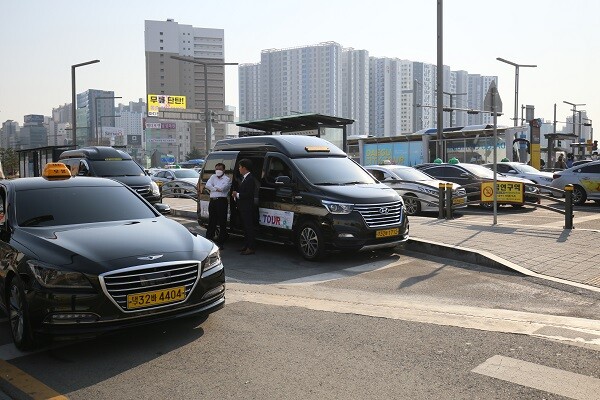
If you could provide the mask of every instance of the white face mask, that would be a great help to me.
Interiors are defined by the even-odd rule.
[[[220,170],[216,170],[215,173],[218,177],[219,177],[223,176],[224,172],[225,171]]]

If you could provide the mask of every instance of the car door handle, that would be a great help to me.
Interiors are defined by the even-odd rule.
[[[293,196],[293,199],[296,200],[300,200],[304,197],[300,196]]]

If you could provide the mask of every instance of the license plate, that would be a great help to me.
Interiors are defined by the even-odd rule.
[[[135,309],[170,303],[180,301],[185,299],[185,286],[141,293],[131,294],[127,296],[127,309]]]
[[[393,236],[397,236],[399,233],[399,228],[394,228],[392,229],[380,230],[376,231],[376,238],[384,238]]]
[[[457,205],[466,203],[465,202],[465,199],[462,197],[458,198],[454,198],[453,201],[453,205]]]

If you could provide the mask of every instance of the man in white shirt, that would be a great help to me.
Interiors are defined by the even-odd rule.
[[[222,162],[215,165],[215,173],[208,180],[205,187],[210,192],[209,215],[209,220],[206,234],[206,238],[214,241],[223,250],[224,242],[228,239],[227,226],[228,200],[229,193],[231,186],[231,179],[224,174],[225,166]],[[214,239],[217,224],[219,227],[219,234],[217,239]]]

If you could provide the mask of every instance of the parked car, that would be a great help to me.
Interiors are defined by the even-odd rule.
[[[428,195],[438,196],[439,192],[439,184],[451,183],[449,182],[436,179],[421,171],[411,167],[399,165],[373,165],[365,167],[376,179],[396,190],[403,198],[408,215],[415,215],[425,212],[438,211],[439,209],[436,198]],[[462,207],[466,207],[466,190],[456,183],[452,183],[452,189],[454,198],[453,203]]]
[[[582,205],[588,200],[593,200],[598,204],[600,201],[600,160],[593,161],[554,173],[553,180],[550,186],[563,190],[567,184],[573,184],[573,204]]]
[[[493,180],[493,171],[481,165],[467,163],[449,164],[421,164],[414,167],[438,179],[445,180],[465,186],[467,193],[480,191],[480,187],[476,186],[466,186],[466,185],[485,182]],[[509,177],[497,174],[497,182],[510,181],[521,182],[524,184],[525,196],[525,201],[530,202],[538,202],[539,189],[533,185],[533,181],[518,177]],[[490,208],[493,206],[489,203],[480,203],[483,208]],[[499,202],[500,206],[506,203]],[[469,202],[475,199],[469,198]],[[512,205],[517,207],[520,205],[514,204]]]
[[[197,199],[197,185],[185,180],[174,180],[162,184],[161,188],[161,192],[164,197],[186,197],[190,198]]]
[[[118,329],[193,315],[206,315],[222,307],[225,300],[225,274],[218,247],[210,241],[190,231],[182,225],[161,215],[155,208],[131,188],[116,180],[82,176],[71,177],[69,169],[63,163],[51,163],[46,166],[42,177],[22,178],[0,181],[0,248],[2,263],[0,278],[0,309],[7,313],[14,345],[21,350],[31,349],[40,344],[39,338],[46,335],[86,336]]]
[[[497,165],[497,172],[502,174],[510,178],[515,176],[527,179],[537,184],[549,186],[553,179],[553,173],[540,171],[533,167],[527,164],[518,162],[500,162],[495,165]],[[483,166],[493,170],[493,162],[488,164],[484,164]],[[541,189],[540,192],[553,193],[550,189]]]
[[[186,169],[182,168],[180,169],[163,169],[157,172],[152,176],[152,180],[157,183],[161,190],[164,183],[173,181],[177,180],[186,182],[192,185],[196,186],[199,178],[199,173],[193,169]]]

